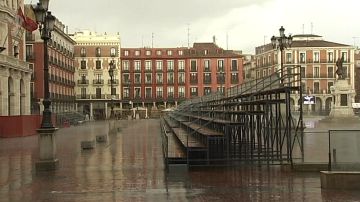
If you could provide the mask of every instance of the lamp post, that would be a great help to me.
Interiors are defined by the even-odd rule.
[[[114,64],[112,60],[109,65],[109,69],[108,72],[110,77],[110,81],[111,91],[110,89],[111,97],[111,110],[110,119],[113,119],[114,115],[114,110],[113,95],[113,84],[114,70],[113,68]]]
[[[280,50],[280,65],[281,79],[281,83],[283,83],[283,78],[282,78],[284,74],[283,65],[283,50],[286,48],[291,47],[292,42],[292,38],[293,39],[291,35],[287,36],[284,34],[285,30],[282,25],[280,29],[279,28],[280,36],[276,37],[277,36],[272,36],[271,38],[271,42],[274,49],[276,49]]]
[[[48,40],[51,39],[51,33],[54,29],[55,22],[55,18],[48,9],[49,0],[39,0],[39,3],[33,8],[36,16],[36,20],[39,25],[39,29],[41,37],[43,41],[44,55],[44,82],[44,97],[43,101],[44,109],[43,113],[41,126],[38,130],[39,134],[39,156],[40,160],[36,164],[36,170],[40,171],[45,170],[56,170],[58,163],[56,156],[56,149],[54,132],[57,129],[53,126],[51,118],[51,110],[50,108],[51,102],[49,94],[49,84],[48,49]]]

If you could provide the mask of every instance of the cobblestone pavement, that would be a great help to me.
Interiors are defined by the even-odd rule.
[[[347,191],[321,190],[319,173],[298,173],[281,171],[279,167],[273,166],[254,167],[246,166],[234,168],[214,168],[192,170],[188,172],[165,173],[162,155],[159,120],[144,120],[116,121],[116,128],[121,128],[113,134],[109,133],[109,143],[98,143],[95,149],[82,151],[80,147],[80,141],[91,139],[100,134],[107,134],[112,125],[107,122],[90,122],[79,126],[61,129],[57,131],[57,154],[60,164],[58,171],[38,173],[34,172],[34,164],[38,158],[37,141],[37,136],[8,139],[0,139],[0,201],[104,201],[243,201],[360,201],[360,191]]]

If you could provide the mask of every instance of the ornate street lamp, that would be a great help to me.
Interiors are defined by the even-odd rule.
[[[110,89],[111,95],[111,111],[110,118],[113,119],[114,115],[114,110],[113,95],[113,82],[114,78],[113,80],[114,74],[114,64],[112,60],[109,65],[110,66],[108,72],[110,77],[111,91]]]
[[[55,21],[55,17],[50,13],[52,12],[48,11],[49,0],[40,0],[40,3],[37,3],[37,5],[34,9],[35,15],[36,15],[36,19],[39,25],[40,35],[41,33],[41,39],[43,39],[44,43],[43,42],[44,50],[44,98],[43,102],[44,108],[42,121],[41,128],[53,128],[53,125],[51,119],[51,112],[50,108],[51,102],[49,94],[49,78],[48,55],[48,40],[51,39],[51,33],[54,29]]]
[[[39,25],[39,29],[41,38],[44,42],[43,44],[44,52],[44,96],[43,102],[44,108],[41,126],[38,130],[39,134],[39,156],[40,160],[36,164],[36,170],[40,171],[47,170],[55,170],[58,165],[58,160],[56,157],[56,150],[55,137],[54,133],[56,129],[52,124],[51,115],[51,110],[50,108],[51,102],[49,94],[49,81],[48,46],[48,40],[51,39],[51,33],[54,29],[55,23],[55,18],[48,9],[49,4],[49,0],[39,0],[39,2],[33,9],[36,16],[36,20]]]
[[[272,36],[271,38],[271,42],[274,49],[276,49],[280,50],[280,56],[281,64],[280,65],[281,77],[283,77],[283,50],[286,48],[291,47],[292,42],[292,38],[293,39],[291,35],[287,36],[285,34],[285,30],[282,25],[281,28],[279,30],[280,36],[276,37],[277,36]],[[281,79],[281,83],[283,83],[283,79]]]

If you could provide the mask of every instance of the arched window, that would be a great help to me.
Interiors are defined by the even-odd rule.
[[[111,57],[115,57],[116,55],[116,49],[115,48],[111,48],[110,51],[110,53]]]
[[[96,56],[99,57],[101,56],[101,50],[98,46],[96,49]]]
[[[81,48],[80,53],[81,56],[84,57],[86,56],[86,50],[83,46],[83,48]]]

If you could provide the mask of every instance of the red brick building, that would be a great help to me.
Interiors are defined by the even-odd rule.
[[[75,111],[74,76],[75,69],[74,66],[74,47],[75,43],[65,32],[65,25],[61,23],[57,18],[55,24],[55,29],[52,33],[52,37],[49,41],[48,48],[49,72],[49,87],[50,97],[52,101],[51,106],[52,112],[57,113],[68,111]],[[35,31],[31,33],[26,33],[26,59],[29,64],[29,66],[33,71],[30,84],[31,98],[31,110],[32,114],[37,114],[42,113],[42,101],[44,97],[44,51],[43,40],[41,39],[39,31]]]
[[[242,56],[233,51],[225,50],[212,43],[195,43],[192,48],[187,48],[183,47],[179,48],[122,48],[121,53],[121,80],[122,104],[128,105],[145,107],[160,106],[166,108],[177,105],[181,101],[193,97],[202,96],[213,92],[220,91],[243,82],[243,63]]]

